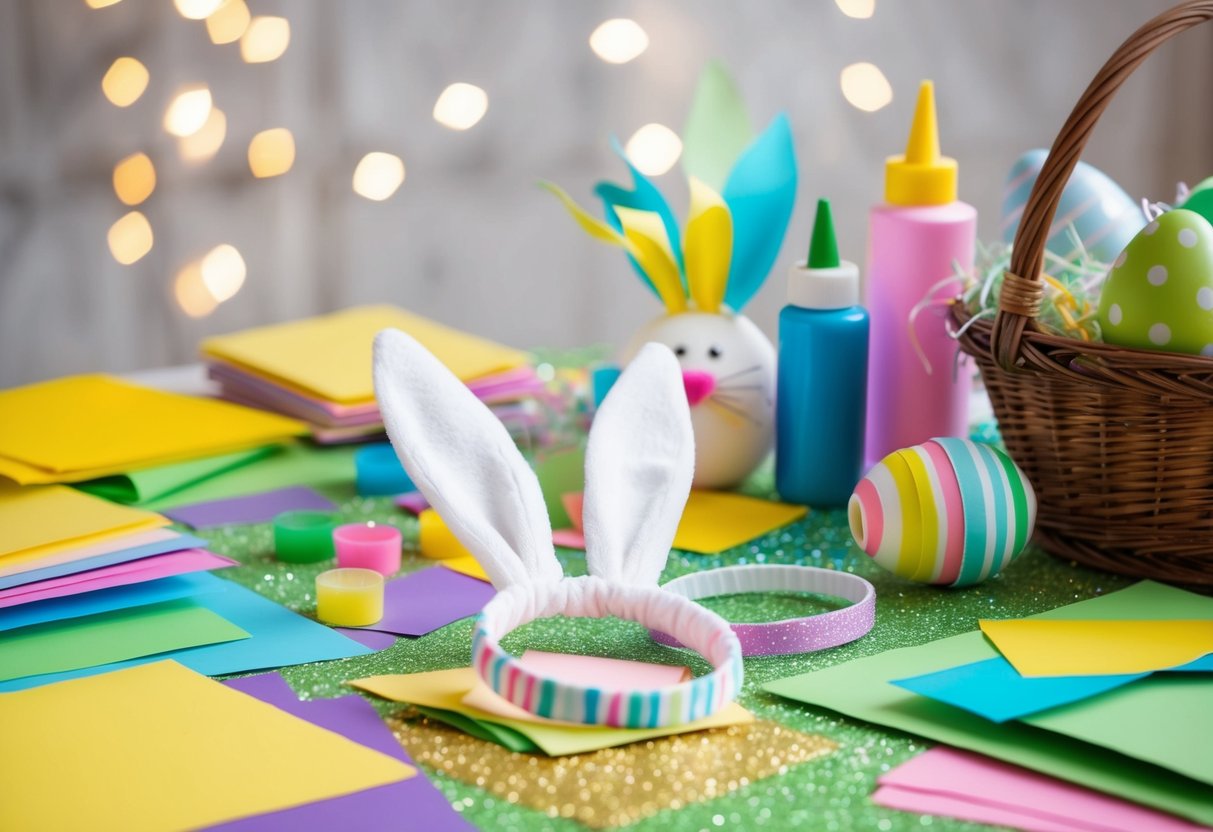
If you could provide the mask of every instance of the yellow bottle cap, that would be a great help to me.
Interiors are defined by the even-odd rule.
[[[946,204],[957,200],[957,182],[958,168],[955,159],[942,156],[940,152],[933,83],[929,81],[922,81],[920,88],[913,121],[904,155],[892,156],[886,160],[886,176],[885,199],[889,205],[921,206]]]

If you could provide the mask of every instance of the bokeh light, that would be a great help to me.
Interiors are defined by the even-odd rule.
[[[198,131],[178,139],[178,151],[182,160],[192,164],[199,164],[207,161],[213,157],[221,147],[225,139],[227,122],[225,114],[213,106],[206,122]]]
[[[129,206],[135,206],[146,200],[153,193],[156,183],[156,172],[151,159],[144,153],[140,152],[126,157],[116,165],[113,174],[113,185],[115,193],[120,201]]]
[[[272,128],[258,133],[251,139],[248,150],[248,162],[253,175],[258,178],[264,178],[282,175],[289,171],[293,165],[295,157],[295,145],[292,133],[287,128]]]
[[[119,264],[129,265],[138,261],[150,251],[153,245],[153,235],[151,225],[143,214],[137,211],[131,211],[115,222],[110,228],[107,234],[107,242],[112,255]]]
[[[614,64],[621,64],[629,62],[640,56],[648,47],[649,39],[644,29],[633,20],[625,18],[618,18],[605,21],[596,28],[589,38],[591,49],[604,61]]]
[[[237,249],[229,244],[222,244],[215,247],[202,258],[200,265],[201,279],[215,301],[221,303],[235,296],[244,284],[247,272],[245,261]]]
[[[365,155],[356,166],[353,177],[353,190],[359,195],[374,201],[383,201],[392,196],[404,181],[405,175],[405,168],[402,160],[396,155],[383,152],[372,152]]]
[[[842,71],[840,77],[840,86],[845,99],[856,108],[866,112],[875,112],[888,105],[893,100],[893,92],[889,82],[881,70],[873,64],[865,62],[848,65]]]
[[[165,112],[164,127],[167,132],[178,137],[188,136],[200,130],[208,120],[212,107],[212,95],[207,85],[191,85],[180,89]]]
[[[226,0],[217,9],[206,18],[206,26],[209,38],[216,45],[228,44],[240,40],[248,28],[251,18],[251,14],[244,0]]]
[[[103,94],[115,106],[126,107],[138,100],[146,90],[150,76],[146,67],[134,57],[120,57],[114,61],[103,77],[101,84]]]
[[[656,176],[666,173],[677,162],[682,150],[681,140],[669,127],[655,123],[650,123],[639,128],[628,141],[625,148],[626,155],[641,172],[649,176]]]
[[[90,8],[95,9],[99,9],[114,5],[121,0],[85,0],[86,5]]]
[[[174,296],[179,306],[186,315],[192,318],[201,318],[209,315],[218,307],[218,302],[207,287],[203,280],[200,261],[194,261],[185,265],[178,273],[174,283]]]
[[[184,18],[192,20],[201,20],[212,14],[221,4],[223,0],[174,0],[174,4],[177,10]]]
[[[835,4],[846,16],[857,19],[866,19],[871,18],[874,13],[876,0],[835,0]]]
[[[248,63],[262,63],[274,61],[287,51],[290,40],[290,23],[285,17],[257,16],[250,21],[240,41],[242,59]]]
[[[433,108],[433,118],[440,124],[454,130],[466,130],[478,123],[486,113],[488,105],[488,94],[480,87],[466,83],[455,83],[450,85],[441,93]]]

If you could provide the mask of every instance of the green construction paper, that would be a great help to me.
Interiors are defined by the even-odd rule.
[[[272,454],[276,448],[272,446],[258,448],[119,474],[79,483],[75,487],[92,494],[115,502],[138,505],[144,502],[167,496],[178,490]]]
[[[353,497],[355,473],[354,455],[358,445],[343,445],[332,447],[319,447],[303,441],[281,447],[267,457],[216,475],[162,497],[148,501],[142,507],[155,512],[179,506],[263,492],[296,485],[311,486],[337,499]]]
[[[413,705],[414,709],[431,719],[442,722],[473,737],[500,745],[512,751],[520,753],[536,753],[540,751],[539,746],[522,734],[506,726],[479,720],[450,710]]]
[[[553,529],[566,528],[574,526],[564,506],[562,498],[564,494],[584,491],[585,451],[583,447],[576,447],[545,455],[533,463]]]
[[[248,633],[210,610],[199,606],[189,599],[168,602],[98,614],[70,620],[30,626],[9,632],[0,642],[0,682],[29,676],[73,670],[158,654],[163,652],[249,638]]]
[[[1127,756],[1104,753],[1087,742],[1057,733],[1058,724],[1049,724],[1050,731],[1020,722],[994,723],[960,709],[918,696],[888,682],[992,658],[999,655],[980,632],[970,632],[917,646],[893,650],[821,670],[767,683],[763,689],[781,696],[988,755],[1117,796],[1179,814],[1205,824],[1213,824],[1213,787]],[[1213,614],[1213,599],[1151,582],[1142,582],[1120,591],[1066,606],[1033,617],[1070,620],[1101,619],[1126,620],[1203,618]],[[1114,740],[1121,749],[1131,747],[1140,756],[1153,744],[1143,723],[1155,717],[1122,705],[1111,708],[1119,721],[1100,721],[1099,733],[1105,746]],[[1152,707],[1173,707],[1186,713],[1189,703],[1185,688],[1162,685],[1145,698]],[[1076,734],[1090,734],[1087,719],[1061,719],[1061,727]],[[1090,701],[1065,707],[1077,711]],[[1203,736],[1207,755],[1210,737]],[[1157,748],[1167,754],[1163,741]]]
[[[739,90],[722,63],[710,60],[701,74],[683,134],[682,166],[687,176],[697,178],[718,193],[722,191],[733,165],[753,139],[755,135]]]

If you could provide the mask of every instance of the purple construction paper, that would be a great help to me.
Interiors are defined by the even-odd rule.
[[[440,566],[435,566],[388,581],[385,587],[384,618],[378,622],[358,629],[371,630],[405,636],[422,636],[460,619],[477,614],[496,593],[488,583]]]
[[[363,629],[336,627],[336,631],[372,650],[379,651],[393,646],[397,640],[397,636],[393,634]]]
[[[418,491],[410,491],[398,496],[395,500],[397,506],[405,509],[415,515],[419,515],[430,506],[425,496]]]
[[[267,522],[272,520],[279,514],[286,511],[303,509],[332,511],[336,508],[333,503],[312,489],[304,486],[296,486],[256,494],[177,507],[163,511],[166,516],[197,529],[201,529],[232,524],[246,524]]]
[[[224,684],[350,740],[418,768],[418,774],[407,780],[258,816],[249,817],[212,827],[229,832],[294,832],[317,829],[351,832],[375,832],[390,828],[442,831],[447,830],[475,830],[451,806],[404,750],[370,704],[357,695],[329,699],[300,701],[285,680],[276,672],[259,676],[228,680]]]

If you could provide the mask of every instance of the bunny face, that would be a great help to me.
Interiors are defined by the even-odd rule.
[[[667,345],[678,359],[691,414],[696,450],[694,486],[700,488],[725,488],[735,486],[755,469],[769,453],[773,443],[776,352],[770,341],[746,316],[724,312],[716,314],[687,312],[659,317],[642,328],[624,352],[623,361],[630,360],[647,341]]]

